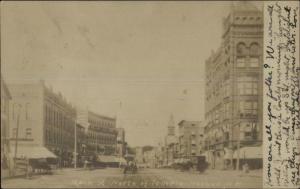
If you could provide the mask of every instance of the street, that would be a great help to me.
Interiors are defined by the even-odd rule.
[[[78,169],[69,169],[57,170],[51,175],[34,175],[31,179],[21,178],[17,178],[5,180],[1,183],[3,188],[80,188],[130,188],[134,187],[139,188],[183,188],[221,188],[240,188],[244,187],[249,188],[260,188],[262,185],[262,175],[261,171],[253,171],[247,174],[241,172],[231,171],[209,170],[202,174],[194,172],[182,172],[170,169],[147,169],[139,170],[137,174],[130,174],[124,175],[120,169],[116,168],[109,168],[105,169],[88,170]]]

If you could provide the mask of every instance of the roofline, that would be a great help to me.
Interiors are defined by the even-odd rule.
[[[88,114],[92,114],[98,117],[99,117],[110,120],[115,121],[116,121],[116,118],[114,118],[102,115],[96,113],[89,110],[88,113]]]

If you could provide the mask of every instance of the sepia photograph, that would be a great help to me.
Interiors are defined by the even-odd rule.
[[[264,1],[76,1],[3,1],[1,5],[1,188],[263,188],[263,97]]]

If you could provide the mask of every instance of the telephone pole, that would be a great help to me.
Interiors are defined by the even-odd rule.
[[[17,120],[16,137],[15,135],[16,139],[15,137],[16,142],[15,140],[15,145],[14,160],[14,175],[16,172],[16,164],[17,154],[18,140],[19,125],[20,116],[21,106],[19,103],[19,110]]]

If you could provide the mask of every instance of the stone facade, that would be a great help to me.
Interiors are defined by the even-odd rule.
[[[205,129],[205,148],[208,154],[208,158],[211,168],[218,168],[222,169],[234,166],[233,152],[237,150],[239,142],[241,147],[246,146],[261,146],[262,134],[262,81],[263,25],[263,14],[255,7],[248,4],[244,4],[240,6],[233,5],[230,14],[223,20],[223,33],[221,47],[215,52],[213,52],[206,62],[205,113],[206,126]]]

